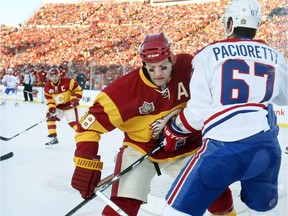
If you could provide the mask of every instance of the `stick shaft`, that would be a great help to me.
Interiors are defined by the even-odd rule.
[[[14,136],[7,138],[9,137],[6,137],[0,136],[0,140],[8,141],[14,138],[35,127],[36,126],[37,126],[43,122],[48,120],[47,116],[46,118],[35,124],[16,134]],[[73,107],[69,107],[67,108],[62,110],[58,112],[51,115],[50,117],[56,116],[63,112],[64,111]]]
[[[116,181],[123,177],[123,176],[129,172],[137,166],[144,160],[158,151],[164,146],[162,142],[161,144],[143,156],[136,161],[128,167],[115,176],[111,179],[107,181],[104,180],[112,177],[110,176],[113,176],[113,174],[110,175],[101,181],[103,181],[103,184],[98,184],[98,185],[93,196],[89,198],[84,200],[75,207],[64,216],[70,216],[72,215],[86,204],[97,196],[97,191],[103,192],[106,189]]]

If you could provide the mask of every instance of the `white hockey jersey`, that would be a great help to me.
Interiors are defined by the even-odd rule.
[[[2,79],[2,83],[6,83],[6,88],[10,88],[15,89],[19,84],[20,83],[19,78],[13,75],[6,74]]]
[[[210,44],[199,52],[192,61],[193,73],[190,83],[191,98],[179,118],[183,123],[185,128],[191,131],[196,130],[202,130],[203,138],[209,138],[221,141],[236,141],[250,136],[262,131],[266,131],[270,129],[267,120],[267,113],[266,106],[272,102],[279,106],[288,105],[287,84],[287,63],[283,55],[268,45],[264,41],[256,40],[250,40],[242,38],[234,38],[220,41]]]

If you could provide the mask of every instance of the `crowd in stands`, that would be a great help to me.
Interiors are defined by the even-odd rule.
[[[66,3],[46,3],[29,18],[25,24],[20,27],[1,26],[1,49],[0,55],[1,63],[0,73],[1,77],[10,66],[20,74],[27,70],[33,70],[37,72],[46,71],[53,66],[61,67],[69,77],[76,77],[80,72],[86,75],[88,89],[99,88],[99,83],[106,85],[141,64],[138,51],[143,36],[148,33],[164,31],[173,42],[173,49],[175,53],[187,52],[193,54],[199,49],[211,42],[225,37],[221,21],[221,17],[224,12],[223,9],[229,0],[211,2],[169,5],[153,6],[146,2],[83,2],[70,4]],[[287,41],[287,0],[277,0],[273,1],[261,0],[263,19],[257,38],[264,40],[288,56]],[[38,78],[37,85],[43,85],[43,81]]]

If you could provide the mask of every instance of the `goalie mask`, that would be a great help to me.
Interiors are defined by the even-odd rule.
[[[234,29],[238,27],[249,28],[258,30],[260,26],[261,22],[261,10],[259,2],[256,0],[234,0],[227,8],[223,16],[222,22],[227,37],[233,34]],[[229,27],[229,20],[232,20],[233,21],[232,28]]]
[[[172,61],[173,56],[171,50],[171,44],[166,36],[162,32],[159,34],[147,34],[144,38],[141,44],[140,49],[140,57],[143,62],[149,63],[153,63],[162,61],[165,59],[170,57]]]

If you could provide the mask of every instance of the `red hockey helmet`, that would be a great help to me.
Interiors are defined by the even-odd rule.
[[[161,32],[160,34],[147,34],[144,38],[140,47],[140,58],[141,58],[143,62],[152,63],[163,61],[165,59],[169,57],[172,57],[172,53],[170,49],[171,48],[171,44],[165,34]]]
[[[50,69],[49,72],[49,76],[57,75],[60,76],[60,72],[58,68],[54,67]]]

